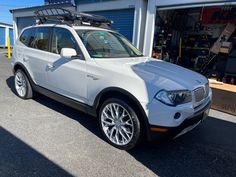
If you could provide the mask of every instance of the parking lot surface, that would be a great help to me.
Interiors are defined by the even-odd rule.
[[[127,177],[135,176],[140,177],[158,176],[167,177],[236,177],[236,117],[212,110],[209,117],[198,127],[192,131],[168,143],[158,143],[157,141],[149,143],[145,143],[130,151],[121,151],[111,146],[105,142],[100,132],[96,119],[63,105],[44,96],[38,96],[31,100],[22,100],[15,95],[14,84],[14,80],[11,70],[10,61],[6,57],[4,50],[0,50],[0,177],[61,177],[59,176],[67,177],[73,176],[82,177],[104,177],[108,176]]]

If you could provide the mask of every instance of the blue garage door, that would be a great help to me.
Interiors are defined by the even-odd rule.
[[[88,12],[90,13],[104,16],[109,19],[113,21],[112,28],[113,29],[117,31],[125,36],[132,42],[133,31],[134,15],[134,9],[124,9],[120,10],[114,10],[104,11]]]
[[[111,19],[114,23],[112,24],[112,28],[125,36],[131,41],[132,41],[133,32],[134,14],[134,10],[133,8],[131,9],[113,10],[104,11],[88,12],[91,13],[104,16],[109,19]],[[20,17],[17,19],[18,33],[20,33],[22,29],[28,26],[34,25],[35,23],[35,19],[32,17]]]
[[[36,19],[35,21],[34,17],[19,17],[18,16],[17,21],[18,34],[20,34],[23,28],[24,29],[26,27],[31,26],[36,24]]]
[[[5,46],[5,28],[1,27],[0,28],[0,46]]]
[[[14,44],[14,40],[13,29],[9,29],[9,33],[10,41],[10,45],[13,46]]]

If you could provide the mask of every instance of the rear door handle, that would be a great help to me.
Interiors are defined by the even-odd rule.
[[[23,61],[26,62],[30,59],[27,57],[23,57]]]
[[[92,75],[90,75],[88,73],[87,77],[92,79],[94,80],[98,80],[100,79]]]

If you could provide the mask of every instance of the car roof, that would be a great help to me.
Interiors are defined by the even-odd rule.
[[[83,29],[86,30],[84,29],[89,30],[100,30],[107,31],[111,31],[113,30],[102,28],[90,26],[70,26],[63,24],[39,24],[41,25],[36,25],[30,26],[24,29],[28,29],[38,27],[60,27],[65,28],[69,29],[67,28],[72,28],[76,30],[82,29],[83,31]]]

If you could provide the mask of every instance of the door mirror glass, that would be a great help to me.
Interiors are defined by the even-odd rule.
[[[62,47],[61,52],[60,54],[62,58],[64,58],[71,59],[72,57],[77,55],[77,53],[75,49],[71,48],[63,48]]]

